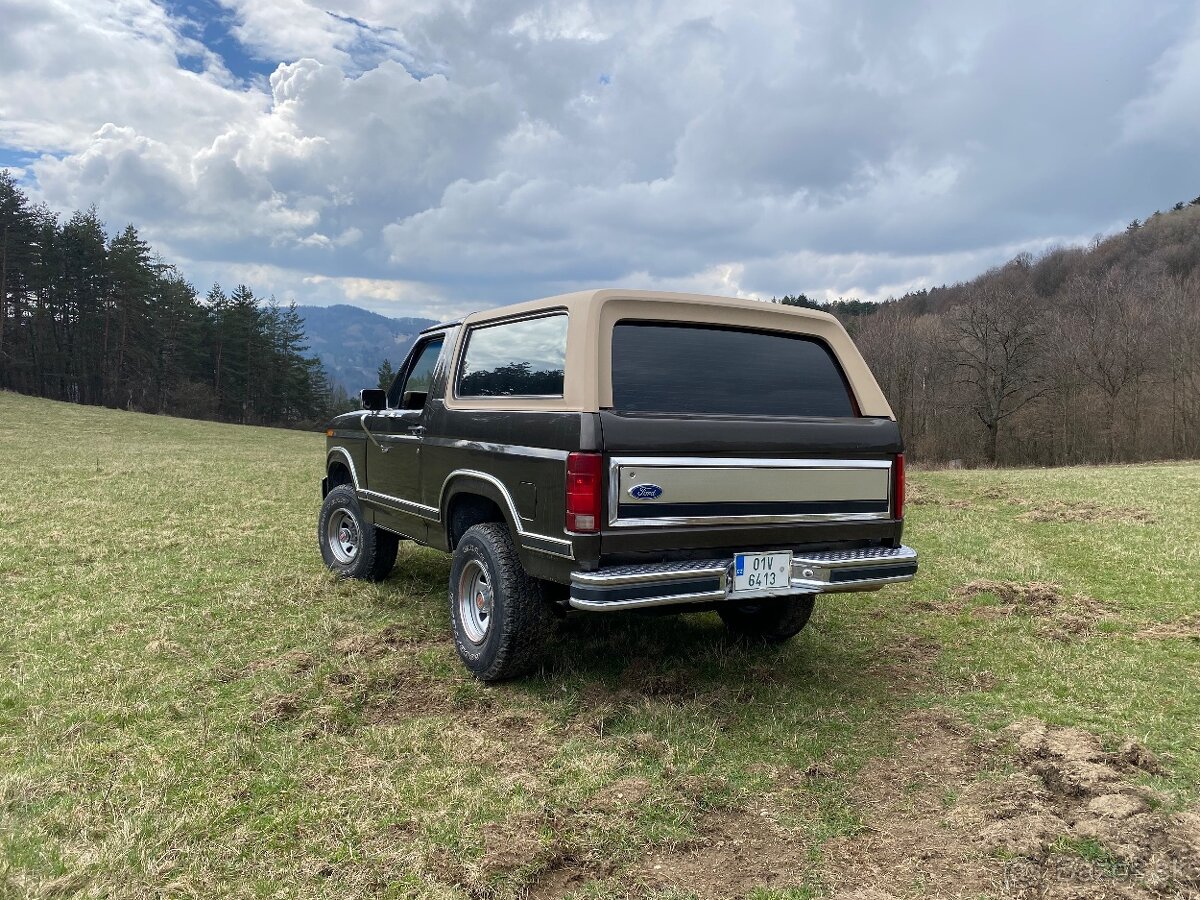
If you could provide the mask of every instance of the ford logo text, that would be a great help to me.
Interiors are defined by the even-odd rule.
[[[647,483],[632,486],[628,491],[629,495],[635,499],[644,500],[649,500],[656,499],[663,494],[663,488],[655,484]]]

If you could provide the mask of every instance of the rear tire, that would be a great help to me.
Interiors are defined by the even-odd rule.
[[[318,525],[318,541],[323,560],[332,571],[342,577],[373,581],[381,581],[391,572],[397,556],[399,537],[375,526],[365,520],[353,487],[349,485],[341,485],[329,491],[322,505]]]
[[[810,618],[815,604],[816,594],[777,597],[739,603],[734,602],[721,607],[718,612],[729,631],[739,637],[760,640],[773,643],[785,642],[803,630]]]
[[[454,552],[449,582],[450,615],[456,648],[465,666],[480,680],[490,682],[510,679],[526,673],[536,666],[552,622],[552,612],[539,582],[525,572],[508,529],[504,524],[488,523],[470,527],[460,540]]]

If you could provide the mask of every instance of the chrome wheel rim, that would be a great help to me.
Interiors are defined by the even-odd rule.
[[[492,619],[494,595],[483,566],[477,560],[470,560],[464,566],[459,579],[457,589],[457,603],[460,621],[466,638],[473,644],[483,644],[488,634]]]
[[[361,546],[361,533],[358,523],[350,513],[342,508],[331,513],[327,524],[326,537],[333,556],[339,564],[350,565],[356,560]]]

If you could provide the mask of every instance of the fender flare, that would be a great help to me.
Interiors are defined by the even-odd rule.
[[[466,493],[481,496],[494,502],[501,511],[507,525],[514,538],[518,540],[521,531],[519,513],[514,500],[504,484],[497,477],[475,470],[455,470],[448,475],[444,481],[439,494],[438,507],[441,513],[448,543],[450,522],[447,513],[450,503],[455,496]]]
[[[503,483],[493,475],[476,470],[461,469],[451,472],[444,481],[439,496],[438,507],[441,511],[447,546],[450,545],[450,522],[447,513],[451,499],[460,494],[468,493],[484,497],[495,503],[501,511],[507,525],[521,552],[531,551],[562,558],[574,559],[571,541],[530,532],[523,529],[518,508],[511,494]]]
[[[325,466],[326,478],[332,465],[336,458],[347,466],[350,473],[353,485],[356,491],[360,489],[360,482],[354,460],[350,452],[345,447],[335,446],[328,451]]]

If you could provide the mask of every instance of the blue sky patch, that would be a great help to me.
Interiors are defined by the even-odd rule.
[[[375,67],[385,58],[401,64],[415,80],[420,80],[434,73],[417,66],[414,56],[408,47],[399,29],[387,26],[376,26],[353,16],[326,10],[326,15],[355,28],[355,39],[352,45],[343,47],[359,69],[365,71]]]
[[[38,159],[41,154],[12,148],[0,145],[0,168],[20,168],[27,169],[29,165]]]
[[[252,81],[267,77],[275,70],[279,61],[262,58],[251,53],[231,32],[236,23],[233,14],[214,0],[165,0],[164,4],[169,13],[181,21],[181,31],[185,36],[201,42],[211,51],[221,57],[225,65],[234,76],[245,81]],[[196,72],[203,71],[203,60],[199,57],[179,56],[180,67]]]

